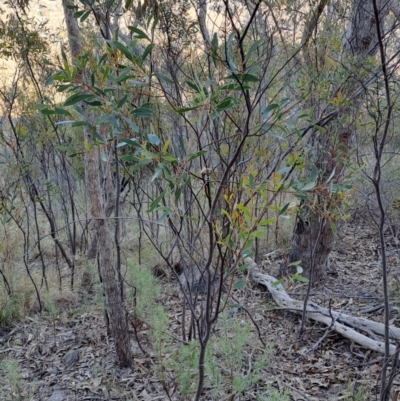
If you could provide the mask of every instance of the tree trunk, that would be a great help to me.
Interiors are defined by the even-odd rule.
[[[328,196],[318,196],[315,203],[315,195],[311,194],[311,198],[300,205],[288,260],[292,263],[300,260],[305,275],[314,283],[323,280],[326,274],[329,255],[335,245],[335,236],[328,219],[334,220],[333,216],[327,216],[326,210],[330,208]],[[326,127],[326,132],[315,131],[311,139],[315,158],[314,162],[319,172],[319,184],[323,185],[332,174],[339,184],[345,163],[348,159],[350,143],[354,132],[354,119],[362,99],[358,99],[340,113],[340,117],[344,123],[337,122]],[[374,55],[376,51],[377,37],[372,1],[354,0],[352,7],[349,26],[344,35],[343,42],[343,62],[352,58],[356,69],[360,69],[366,58]],[[358,80],[350,76],[345,88],[347,95],[351,94],[359,85],[362,79]],[[385,18],[388,12],[388,4],[386,0],[377,0],[378,7],[381,11],[381,19]],[[315,103],[316,109],[324,109],[320,104]],[[310,65],[310,60],[305,55],[306,62]],[[321,4],[327,4],[321,0]],[[315,20],[312,24],[315,28]],[[358,71],[354,71],[356,76]]]
[[[92,148],[86,151],[84,160],[85,164],[85,176],[87,196],[90,204],[90,214],[93,224],[93,231],[97,240],[100,269],[106,300],[107,309],[110,320],[112,333],[114,338],[119,367],[129,367],[132,362],[129,333],[125,308],[120,288],[120,279],[114,259],[113,246],[113,240],[110,229],[108,226],[108,217],[106,211],[107,206],[104,201],[101,186],[100,168],[99,159],[99,151],[93,143],[91,132],[86,126],[84,129],[84,139]],[[73,5],[73,0],[63,0],[64,11],[72,59],[78,59],[81,50],[81,46],[79,36],[79,28],[76,20],[73,15],[74,11],[67,8],[67,5]],[[81,104],[82,107],[85,111],[85,105]],[[86,116],[90,120],[91,116]]]

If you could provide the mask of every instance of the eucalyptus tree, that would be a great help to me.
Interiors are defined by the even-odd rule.
[[[351,160],[351,151],[360,117],[363,113],[362,106],[369,86],[377,80],[382,71],[376,61],[378,45],[377,23],[373,10],[373,1],[329,2],[321,0],[311,12],[302,34],[302,58],[309,71],[303,75],[302,90],[307,98],[304,107],[312,110],[312,119],[317,122],[303,151],[308,167],[310,182],[307,195],[302,197],[290,253],[289,262],[301,261],[305,272],[312,282],[317,282],[325,277],[329,254],[333,248],[337,229],[335,223],[340,221],[342,217],[341,207],[347,187],[345,176],[349,171],[348,167]],[[395,31],[395,25],[388,18],[390,10],[397,14],[393,1],[377,1],[380,22],[379,29],[388,42]],[[391,72],[398,63],[397,55],[398,47],[388,48]],[[344,34],[341,39],[336,29],[337,25],[343,27]]]
[[[106,185],[103,191],[101,179],[101,163],[100,152],[111,155],[110,148],[106,144],[109,125],[105,122],[97,119],[90,107],[97,104],[89,101],[95,97],[88,89],[88,83],[92,82],[92,89],[101,93],[105,93],[99,88],[93,87],[97,71],[90,68],[87,64],[89,55],[82,51],[81,35],[76,16],[77,10],[72,0],[64,0],[63,5],[72,62],[71,66],[66,58],[64,58],[64,68],[58,79],[67,85],[72,94],[63,105],[75,105],[82,118],[85,149],[84,161],[85,165],[85,182],[90,208],[90,212],[97,251],[99,269],[105,293],[108,316],[115,344],[118,362],[121,367],[132,366],[132,356],[127,318],[123,298],[121,275],[115,258],[109,220],[109,210],[115,209],[116,191],[111,180],[110,161],[106,162],[102,169],[106,171],[105,177]],[[105,40],[110,40],[110,21],[108,11],[115,2],[108,2],[105,9],[101,9],[95,4],[88,2],[81,16],[81,20],[93,13]],[[100,65],[112,60],[113,53],[106,51]],[[114,136],[113,130],[110,137]]]

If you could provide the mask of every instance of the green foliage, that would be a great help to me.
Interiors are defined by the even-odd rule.
[[[368,399],[371,393],[371,388],[367,385],[363,385],[354,387],[356,384],[349,382],[348,382],[346,394],[350,394],[345,398],[345,400],[352,401],[364,401]]]
[[[268,385],[267,390],[264,394],[260,394],[257,396],[257,400],[260,401],[290,401],[290,395],[288,390],[284,390],[283,392],[280,392],[274,389],[270,386],[269,387]]]
[[[17,322],[21,319],[22,315],[21,308],[21,300],[16,296],[14,295],[6,301],[5,305],[1,305],[0,312],[0,327],[11,327],[11,325]]]
[[[18,362],[8,358],[4,358],[0,363],[0,370],[3,374],[1,376],[5,379],[8,385],[7,387],[1,390],[8,393],[8,387],[9,387],[11,391],[8,395],[9,399],[22,401],[21,388],[21,383],[22,379],[19,371]],[[6,394],[2,394],[3,397]]]
[[[60,312],[58,307],[52,295],[49,291],[46,291],[42,296],[43,305],[44,309],[44,314],[52,318],[55,318]]]
[[[219,323],[219,336],[214,339],[210,345],[216,355],[220,356],[219,362],[223,367],[220,375],[234,396],[242,394],[260,380],[264,371],[268,364],[269,349],[264,350],[261,354],[254,353],[255,357],[251,356],[252,351],[252,347],[257,340],[252,327],[249,323],[244,323],[235,318],[231,318],[225,313],[220,316]],[[249,362],[250,357],[252,369],[248,371],[244,368]],[[216,374],[217,382],[221,379]],[[216,380],[211,377],[210,380]]]

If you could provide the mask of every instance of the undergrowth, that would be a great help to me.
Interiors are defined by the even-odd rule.
[[[126,279],[131,284],[126,294],[128,304],[134,309],[135,317],[149,326],[149,336],[155,359],[154,369],[163,383],[164,389],[168,392],[177,386],[178,398],[184,400],[191,399],[196,391],[198,372],[199,344],[195,339],[186,343],[177,343],[174,339],[173,334],[169,329],[171,322],[169,317],[160,300],[162,289],[149,269],[141,267],[129,261]],[[206,378],[205,389],[217,400],[227,394],[231,394],[233,398],[243,395],[257,383],[261,383],[266,375],[271,347],[261,351],[257,346],[258,342],[253,327],[247,322],[242,322],[223,313],[220,317],[215,334],[212,338],[207,349],[205,363]],[[282,401],[289,400],[286,392],[280,393],[268,387],[267,392],[259,399]]]

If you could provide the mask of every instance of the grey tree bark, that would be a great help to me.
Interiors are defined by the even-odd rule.
[[[106,301],[108,314],[111,326],[111,330],[115,343],[117,358],[120,367],[127,367],[131,366],[132,360],[132,356],[126,312],[121,292],[120,277],[114,258],[113,240],[109,224],[109,220],[107,214],[107,205],[103,198],[103,192],[101,186],[99,151],[94,144],[90,131],[86,126],[84,129],[84,139],[91,147],[91,151],[86,151],[84,160],[85,166],[85,178],[87,195],[90,205],[90,215],[93,225],[93,232],[96,237],[97,249],[101,274]],[[63,6],[72,60],[76,60],[79,56],[81,51],[80,33],[77,21],[74,17],[74,10],[68,8],[68,6],[74,5],[73,0],[63,0]],[[84,73],[81,73],[81,79],[84,79]],[[85,110],[85,103],[80,106]],[[91,116],[86,116],[90,120]]]

